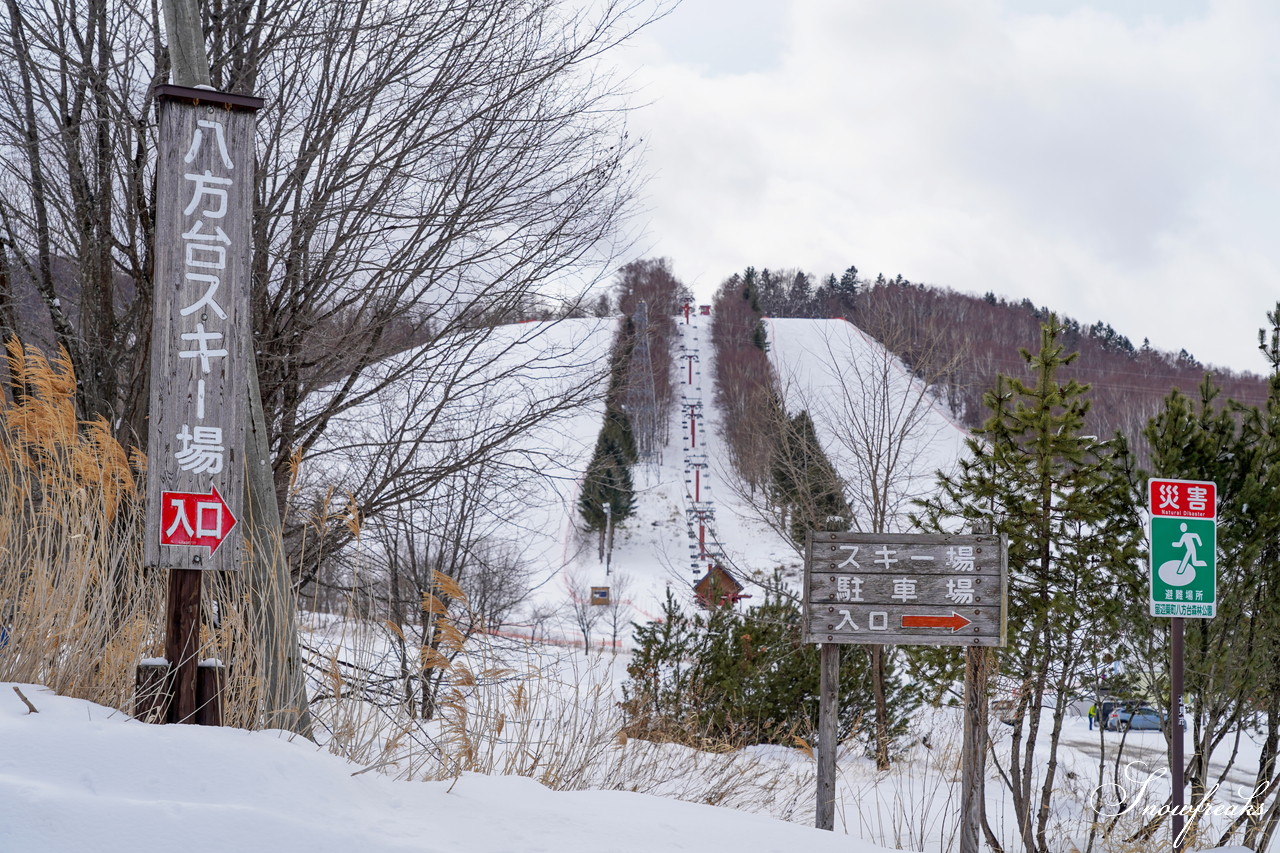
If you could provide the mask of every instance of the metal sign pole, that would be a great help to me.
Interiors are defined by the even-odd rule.
[[[1185,816],[1184,746],[1185,724],[1183,709],[1184,675],[1184,618],[1215,618],[1218,601],[1216,570],[1216,523],[1217,487],[1213,481],[1182,480],[1151,478],[1148,483],[1150,562],[1149,608],[1153,616],[1170,618],[1170,692],[1168,712],[1171,791],[1171,829],[1174,853],[1182,853],[1184,848]]]
[[[1184,619],[1175,617],[1170,620],[1171,644],[1171,685],[1169,706],[1171,791],[1171,826],[1174,853],[1182,853],[1184,846],[1184,836],[1185,818],[1182,811],[1185,805],[1184,774],[1184,738],[1185,722],[1182,711],[1184,664]]]

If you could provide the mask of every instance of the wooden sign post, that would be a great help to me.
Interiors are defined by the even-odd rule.
[[[810,532],[806,541],[803,610],[803,641],[821,644],[821,660],[816,827],[833,830],[837,741],[839,645],[844,644],[958,645],[967,647],[964,757],[962,762],[961,853],[977,853],[977,817],[985,760],[985,679],[980,662],[985,648],[1005,645],[1007,604],[1007,541],[999,535],[874,534]]]
[[[163,84],[156,88],[159,116],[152,350],[145,558],[148,565],[171,570],[166,629],[165,709],[158,717],[173,722],[209,721],[216,713],[197,713],[217,701],[216,695],[197,697],[201,572],[238,569],[244,474],[245,374],[251,349],[249,314],[252,203],[254,180],[254,113],[264,102],[258,98]]]

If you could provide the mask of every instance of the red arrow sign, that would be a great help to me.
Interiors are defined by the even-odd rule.
[[[171,545],[208,546],[212,557],[238,522],[217,489],[213,487],[211,493],[205,494],[174,492],[162,492],[161,527],[161,544]]]
[[[902,615],[901,622],[903,628],[911,627],[932,628],[951,628],[953,633],[970,624],[970,620],[953,611],[951,616]]]

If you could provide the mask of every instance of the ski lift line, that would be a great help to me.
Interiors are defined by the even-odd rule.
[[[723,560],[724,551],[715,527],[715,505],[710,496],[710,484],[707,485],[707,497],[703,496],[702,469],[710,467],[704,438],[702,447],[697,446],[697,421],[703,418],[704,393],[700,383],[694,385],[695,376],[701,377],[701,370],[693,371],[695,356],[700,364],[700,352],[697,343],[696,326],[691,326],[693,330],[683,332],[684,342],[681,349],[688,363],[686,378],[691,391],[682,392],[681,427],[689,430],[686,442],[682,442],[684,454],[684,471],[687,485],[693,485],[692,492],[685,490],[687,532],[690,542],[691,569],[696,576],[702,572],[704,565],[708,571]],[[693,528],[697,524],[696,535]]]

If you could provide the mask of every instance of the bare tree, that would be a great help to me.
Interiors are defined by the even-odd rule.
[[[871,318],[883,339],[876,341],[854,326],[842,324],[822,332],[819,353],[831,381],[819,392],[798,384],[799,395],[812,410],[827,439],[827,453],[842,477],[855,528],[869,532],[899,532],[907,522],[907,510],[914,501],[933,492],[938,469],[951,469],[962,449],[963,432],[952,425],[936,399],[935,384],[950,373],[951,364],[943,362],[928,340],[906,340],[909,330],[891,317],[876,316]],[[887,649],[873,644],[869,650],[875,711],[875,759],[879,770],[889,768],[890,726],[885,687]],[[910,345],[917,355],[911,370],[895,354]]]
[[[562,575],[567,595],[567,599],[564,606],[575,627],[583,638],[585,651],[590,651],[592,633],[606,614],[604,605],[594,602],[592,594],[592,585],[588,577],[581,570],[567,572]]]
[[[965,432],[951,421],[936,397],[937,382],[948,373],[949,364],[939,364],[926,342],[914,341],[920,356],[911,370],[894,354],[903,341],[876,341],[851,324],[821,323],[810,355],[821,363],[821,386],[787,376],[789,399],[811,412],[824,438],[825,449],[845,485],[854,529],[870,532],[900,532],[904,527],[912,500],[932,492],[938,468],[950,468],[961,451]],[[882,320],[877,327],[904,336],[909,330]]]
[[[566,479],[579,473],[563,471],[563,460],[585,452],[572,446],[572,434],[560,425],[600,399],[605,389],[605,368],[601,355],[609,348],[613,324],[608,320],[521,324],[464,333],[471,346],[460,352],[442,346],[429,356],[409,352],[372,367],[368,376],[351,393],[361,404],[333,417],[303,467],[303,489],[313,502],[335,486],[353,498],[355,514],[366,521],[405,506],[436,505],[444,495],[468,489],[487,504],[487,517],[496,517],[501,507],[541,498],[525,494],[550,477],[558,489],[568,490]],[[333,553],[355,537],[355,529],[340,518],[323,524],[324,543],[309,550],[319,557]],[[301,581],[308,582],[320,569],[320,559],[301,561]],[[400,360],[414,360],[419,369],[405,375]]]
[[[333,419],[361,403],[374,391],[363,379],[392,352],[417,344],[380,382],[462,361],[495,322],[520,319],[543,299],[575,300],[608,264],[632,196],[635,144],[625,125],[625,94],[602,66],[602,55],[647,21],[648,0],[616,0],[590,10],[558,0],[528,6],[496,0],[433,0],[407,7],[376,0],[321,0],[304,4],[211,3],[203,10],[214,86],[268,98],[258,117],[254,274],[254,329],[278,498],[287,492],[291,458],[311,452]],[[157,12],[106,0],[6,0],[0,51],[0,324],[32,341],[65,346],[77,371],[81,415],[103,414],[126,440],[143,441],[151,290],[155,107],[150,87],[166,79],[169,64]]]
[[[660,448],[666,444],[669,430],[670,414],[675,401],[673,377],[674,369],[673,347],[677,334],[674,316],[680,311],[680,297],[687,290],[672,273],[670,260],[664,258],[633,261],[618,270],[616,289],[618,309],[627,317],[620,345],[627,350],[626,371],[620,391],[622,405],[630,415],[638,452],[642,460],[656,467]]]
[[[257,121],[252,299],[254,339],[266,427],[254,432],[269,460],[275,503],[282,505],[301,460],[337,453],[342,442],[326,439],[335,424],[376,403],[403,414],[403,430],[382,450],[359,442],[346,446],[367,464],[353,483],[348,467],[343,511],[316,519],[306,555],[330,555],[354,538],[367,520],[436,489],[459,471],[498,460],[503,443],[580,402],[582,394],[508,408],[465,441],[466,405],[476,405],[503,352],[491,341],[496,324],[543,315],[558,302],[574,305],[612,262],[633,190],[634,141],[625,127],[625,93],[603,68],[602,56],[647,20],[648,0],[617,0],[587,9],[569,1],[516,5],[502,0],[430,0],[409,6],[378,0],[260,3],[212,1],[201,10],[213,85],[226,91],[264,95],[268,102]],[[76,372],[79,417],[101,416],[126,443],[144,443],[152,289],[156,110],[152,87],[171,76],[159,9],[105,0],[6,0],[0,22],[0,334],[65,349]],[[303,559],[298,525],[287,542],[299,584],[321,561]],[[389,401],[409,376],[423,381],[408,399]],[[496,463],[509,469],[537,463],[528,454]],[[422,448],[464,450],[450,456],[415,453]],[[257,552],[277,553],[278,543],[254,541]],[[539,369],[535,347],[525,368]],[[527,328],[526,341],[550,327]]]
[[[767,354],[767,343],[760,312],[757,290],[758,277],[754,268],[748,268],[743,275],[736,274],[722,283],[715,295],[711,339],[715,352],[714,371],[715,401],[723,416],[724,436],[735,470],[752,496],[768,483],[772,456],[777,442],[777,433],[760,428],[759,418],[763,412],[772,417],[780,408],[775,376]]]
[[[937,365],[927,356],[929,348],[913,340],[918,357],[913,371],[894,354],[893,344],[883,345],[844,321],[806,321],[803,331],[781,325],[795,320],[776,322],[767,327],[771,337],[790,333],[804,338],[786,342],[787,350],[798,346],[806,353],[803,363],[772,362],[778,384],[771,394],[777,405],[757,408],[751,421],[758,435],[775,436],[771,462],[773,481],[793,484],[788,490],[795,499],[808,486],[811,491],[828,487],[842,489],[850,518],[834,518],[821,508],[833,502],[816,500],[817,492],[793,504],[780,501],[766,489],[759,493],[740,479],[738,495],[765,522],[800,553],[803,546],[798,531],[806,529],[855,529],[871,532],[902,531],[912,500],[931,494],[937,469],[951,467],[961,449],[962,432],[952,424],[935,399],[934,379],[945,375],[947,365]],[[868,646],[876,712],[875,757],[880,770],[889,767],[890,727],[886,695],[886,649],[881,645]],[[794,433],[804,445],[804,435],[813,434],[821,447],[793,450],[785,447]],[[890,318],[877,318],[880,331],[896,328]],[[797,434],[796,421],[812,418],[812,426]],[[814,483],[814,464],[820,464],[822,482]],[[769,344],[776,350],[781,342],[773,340]],[[798,414],[789,417],[787,407]]]
[[[610,630],[611,640],[614,650],[618,648],[620,631],[630,618],[633,609],[631,600],[629,596],[633,587],[633,582],[631,576],[625,572],[617,571],[610,576],[609,597],[609,603],[604,606],[606,620]]]

